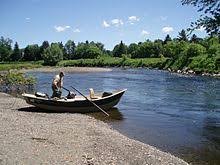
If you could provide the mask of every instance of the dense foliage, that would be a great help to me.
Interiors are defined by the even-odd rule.
[[[29,75],[31,76],[26,76],[22,73],[16,72],[6,72],[8,73],[0,74],[0,84],[3,85],[1,84],[8,85],[21,85],[23,84],[28,85],[32,85],[36,83],[36,79],[33,76]]]
[[[54,43],[49,47],[47,48],[43,51],[43,56],[44,64],[47,65],[52,65],[50,66],[56,65],[59,61],[63,60],[63,52],[59,45],[60,44]]]
[[[0,61],[8,61],[10,60],[10,56],[12,53],[12,47],[11,49],[12,40],[8,38],[4,39],[6,38],[1,37],[0,40]]]
[[[153,67],[169,69],[176,71],[179,70],[189,70],[191,69],[198,72],[212,72],[210,73],[220,72],[220,38],[213,36],[205,38],[199,38],[194,34],[190,36],[185,30],[181,30],[176,38],[172,38],[168,35],[162,40],[158,39],[154,41],[146,40],[145,42],[133,43],[127,45],[122,41],[114,47],[112,51],[105,49],[103,44],[99,42],[90,42],[88,41],[79,43],[76,45],[74,41],[68,40],[64,45],[62,42],[49,44],[49,41],[44,41],[40,47],[36,44],[32,45],[28,45],[25,49],[20,49],[18,44],[16,41],[13,49],[11,48],[12,40],[1,37],[0,42],[0,62],[25,61],[37,61],[41,60],[46,65],[81,66],[121,66],[144,67]],[[152,63],[148,61],[154,61]]]
[[[220,1],[218,0],[181,0],[183,5],[192,5],[198,7],[198,12],[202,13],[200,16],[199,20],[196,21],[191,24],[192,28],[193,29],[197,29],[203,27],[204,27],[207,32],[212,35],[216,35],[220,36]]]

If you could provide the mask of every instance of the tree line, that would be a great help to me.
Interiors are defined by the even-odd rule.
[[[49,44],[49,41],[45,41],[39,46],[38,44],[28,45],[24,48],[20,49],[18,44],[16,41],[12,49],[12,40],[8,38],[0,37],[0,62],[9,61],[36,61],[43,60],[45,65],[56,65],[59,61],[63,60],[86,59],[94,59],[103,56],[121,57],[125,56],[129,58],[153,58],[166,57],[175,59],[179,56],[185,54],[186,58],[202,55],[207,53],[217,55],[220,49],[219,40],[218,36],[213,36],[205,38],[199,38],[194,34],[190,37],[188,37],[186,30],[182,30],[179,34],[177,38],[171,38],[168,33],[164,40],[158,39],[154,41],[147,40],[143,42],[136,43],[132,43],[127,45],[122,41],[114,46],[113,50],[106,50],[101,42],[87,41],[81,42],[76,45],[73,40],[68,40],[64,45],[62,42],[54,43]]]

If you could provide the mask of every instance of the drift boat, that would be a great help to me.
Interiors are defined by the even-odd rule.
[[[82,113],[89,112],[101,111],[91,103],[91,101],[100,107],[105,110],[108,110],[117,105],[120,100],[126,89],[122,89],[124,90],[118,90],[110,92],[105,92],[91,96],[86,96],[86,98],[77,95],[75,98],[68,99],[65,97],[61,97],[60,99],[54,98],[50,98],[46,95],[40,94],[33,94],[23,93],[22,95],[24,99],[25,99],[27,103],[35,106],[41,109],[57,112],[78,112]]]

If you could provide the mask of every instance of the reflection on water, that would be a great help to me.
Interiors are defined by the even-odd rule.
[[[93,73],[66,73],[64,80],[64,84],[69,90],[71,85],[80,90],[84,94],[88,94],[91,87],[97,92],[110,91],[116,89],[128,88],[127,89],[116,109],[109,111],[110,115],[110,121],[102,112],[94,114],[88,114],[107,122],[122,133],[130,137],[159,148],[164,151],[167,151],[193,164],[214,165],[220,164],[220,79],[208,77],[192,76],[185,76],[157,70],[135,69],[113,69],[113,72]],[[52,95],[51,82],[55,73],[38,73],[32,72],[33,76],[37,77],[38,82],[35,87],[38,91]],[[67,95],[67,91],[63,91],[63,95]]]
[[[100,112],[89,113],[89,115],[99,120],[101,120],[107,122],[119,121],[123,120],[123,114],[118,110],[120,109],[113,107],[115,108],[109,109],[111,110],[106,111],[109,115],[110,116],[106,116],[104,113]]]

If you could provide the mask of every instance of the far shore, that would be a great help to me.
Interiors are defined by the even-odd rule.
[[[62,71],[67,72],[83,73],[90,72],[111,72],[112,70],[112,68],[106,67],[39,67],[41,68],[26,69],[22,69],[19,71],[27,72],[31,71],[38,72],[58,72]],[[180,70],[174,71],[169,68],[167,69],[162,69],[160,70],[168,71],[172,73],[176,73],[184,75],[197,75],[204,76],[215,77],[219,78],[220,77],[220,73],[215,74],[207,73],[196,73],[195,71],[191,70]],[[131,67],[123,67],[126,68],[133,68]]]
[[[39,67],[41,68],[26,69],[22,69],[19,71],[27,72],[31,71],[38,72],[61,72],[59,71],[68,72],[109,72],[113,70],[111,68],[97,67]]]

